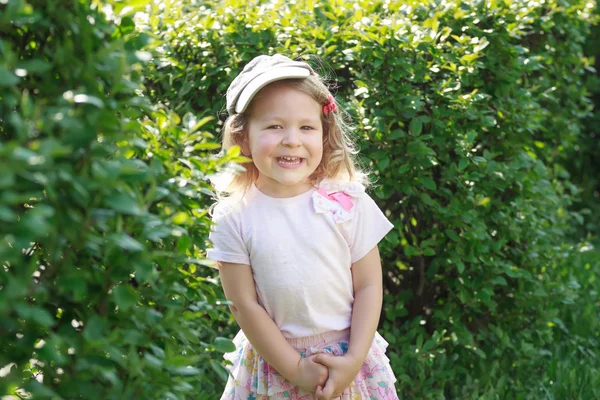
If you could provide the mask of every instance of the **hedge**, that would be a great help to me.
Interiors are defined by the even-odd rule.
[[[582,342],[564,321],[588,295],[577,280],[586,281],[598,274],[597,255],[591,259],[594,269],[578,257],[590,244],[570,239],[586,218],[586,211],[571,208],[581,189],[571,182],[566,165],[581,144],[583,120],[592,115],[585,84],[593,69],[593,60],[583,56],[583,47],[594,18],[592,2],[502,2],[458,1],[427,5],[420,2],[352,1],[247,3],[231,2],[204,2],[201,7],[176,4],[151,10],[149,19],[140,24],[143,32],[158,32],[160,47],[149,83],[159,100],[181,110],[223,116],[225,88],[246,63],[258,54],[279,52],[308,60],[337,85],[336,99],[353,115],[365,162],[373,167],[378,186],[374,194],[397,228],[382,245],[386,294],[381,330],[390,339],[392,364],[399,379],[399,392],[407,398],[537,397],[547,392],[597,395],[598,365],[593,349],[597,342],[597,319],[587,312],[578,315],[593,328],[580,332],[585,338],[579,358],[594,370],[567,364],[567,370],[552,374],[546,368],[563,350],[555,345],[561,339],[575,348]]]
[[[377,184],[373,194],[396,228],[381,245],[385,276],[385,295],[380,330],[391,344],[389,351],[401,398],[594,398],[600,396],[600,367],[596,353],[599,337],[597,293],[600,258],[584,235],[587,209],[573,206],[581,194],[580,181],[573,181],[567,169],[592,113],[588,81],[594,60],[584,56],[583,47],[595,20],[593,2],[580,0],[535,2],[513,1],[381,2],[376,0],[272,2],[206,1],[132,2],[132,8],[115,1],[37,3],[14,0],[0,6],[0,99],[0,176],[1,260],[0,329],[4,337],[0,365],[15,363],[0,385],[0,393],[14,394],[19,388],[45,398],[217,398],[225,383],[220,352],[230,349],[236,326],[228,311],[214,271],[205,267],[210,197],[209,176],[239,156],[235,149],[227,155],[217,154],[226,87],[245,64],[257,54],[278,52],[308,60],[335,84],[335,97],[354,120],[364,162],[372,167]]]
[[[203,243],[209,228],[206,204],[212,193],[206,178],[220,162],[202,149],[211,147],[205,119],[189,114],[179,116],[168,108],[150,103],[143,85],[144,64],[152,55],[144,49],[149,39],[134,32],[133,14],[121,5],[99,11],[98,2],[80,1],[27,2],[19,0],[0,4],[0,271],[0,365],[3,369],[0,390],[1,396],[65,399],[166,399],[197,398],[198,385],[213,379],[195,365],[213,365],[222,375],[225,371],[216,360],[232,346],[229,340],[218,337],[211,321],[225,318],[223,308],[216,305],[223,298],[216,281],[196,273],[207,264],[193,243]]]

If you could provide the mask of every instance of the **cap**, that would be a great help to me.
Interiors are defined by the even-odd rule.
[[[242,71],[233,81],[228,88],[226,96],[227,102],[227,111],[231,115],[245,111],[252,98],[264,87],[268,84],[279,80],[295,78],[305,78],[314,73],[313,69],[307,63],[293,60],[280,54],[276,54],[272,56],[264,55],[256,57],[247,64]]]

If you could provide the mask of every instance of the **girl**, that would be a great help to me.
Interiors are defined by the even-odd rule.
[[[241,329],[234,340],[236,351],[224,356],[232,362],[231,374],[221,399],[251,400],[284,399],[398,399],[394,387],[395,379],[385,352],[388,344],[376,331],[382,304],[382,274],[377,244],[393,226],[365,192],[366,176],[356,168],[353,148],[329,90],[309,65],[280,55],[268,56],[263,55],[252,60],[231,84],[227,92],[227,108],[229,115],[224,127],[223,149],[238,145],[251,161],[243,172],[233,177],[213,212],[214,227],[209,236],[213,245],[206,255],[217,262],[225,295],[232,303],[230,308]]]

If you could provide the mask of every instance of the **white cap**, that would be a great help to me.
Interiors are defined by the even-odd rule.
[[[235,108],[235,113],[240,113],[244,111],[254,96],[264,87],[270,83],[280,80],[296,78],[305,78],[310,75],[310,71],[305,68],[295,67],[280,67],[264,73],[253,79],[242,91],[238,98]]]
[[[299,61],[295,61],[287,57],[277,54],[272,56],[264,55],[256,57],[247,64],[243,70],[233,81],[230,85],[227,91],[227,111],[231,115],[245,111],[254,96],[264,87],[270,83],[284,79],[305,78],[314,73],[312,69],[307,63]]]

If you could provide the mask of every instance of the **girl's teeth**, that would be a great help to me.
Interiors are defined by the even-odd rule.
[[[292,165],[299,164],[301,161],[301,159],[296,158],[280,157],[278,159],[280,163],[288,165]]]

